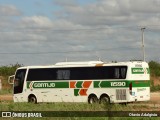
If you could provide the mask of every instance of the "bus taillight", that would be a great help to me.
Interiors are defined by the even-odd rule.
[[[132,94],[132,83],[130,83],[129,85],[129,89],[131,96]]]

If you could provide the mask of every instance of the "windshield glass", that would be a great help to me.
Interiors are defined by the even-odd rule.
[[[21,93],[23,89],[23,85],[25,77],[26,71],[26,69],[21,69],[17,70],[15,77],[14,84],[14,94],[19,93]]]

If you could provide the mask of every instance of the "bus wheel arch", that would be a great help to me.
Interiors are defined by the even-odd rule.
[[[37,99],[35,95],[34,94],[30,94],[28,97],[28,102],[33,103],[37,104],[35,103],[37,103]]]
[[[110,104],[110,97],[106,94],[105,93],[101,95],[99,101],[101,103],[106,104],[104,103]]]
[[[94,94],[90,94],[88,97],[88,102],[89,104],[98,103],[98,97]]]

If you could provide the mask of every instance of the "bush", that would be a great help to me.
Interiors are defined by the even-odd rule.
[[[154,82],[158,83],[156,82],[159,80],[160,74],[160,63],[154,61],[150,61],[149,64],[151,77],[152,81],[151,79],[151,90],[152,92],[156,91],[160,91],[160,85],[159,84],[155,85]]]
[[[6,76],[4,77],[9,76],[15,74],[16,69],[21,66],[23,65],[21,65],[17,63],[18,64],[6,66],[1,66],[0,69],[0,76]]]
[[[158,76],[156,77],[160,76],[160,63],[153,61],[151,61],[149,62],[150,72],[152,76]]]
[[[12,89],[12,85],[8,84],[8,76],[14,75],[17,68],[23,65],[17,64],[14,65],[4,66],[0,66],[0,78],[2,82],[2,91],[1,89],[0,94],[7,94],[12,93],[13,87]]]

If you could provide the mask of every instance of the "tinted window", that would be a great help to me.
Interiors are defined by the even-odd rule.
[[[126,77],[127,67],[125,66],[107,66],[103,67],[81,67],[63,68],[51,68],[35,69],[31,69],[29,70],[27,80],[29,81],[40,80],[38,81],[45,80],[76,80],[91,79],[89,80],[96,79],[125,79]]]
[[[15,77],[14,84],[14,94],[18,93],[22,93],[23,89],[23,85],[25,77],[26,71],[26,69],[21,69],[17,70]]]
[[[70,79],[70,70],[65,70],[61,69],[63,70],[59,69],[59,71],[58,69],[56,73],[58,74],[56,75],[58,80],[60,80],[63,79],[61,80],[66,79]]]
[[[27,81],[28,81],[41,80],[39,81],[44,80],[52,80],[56,79],[56,69],[52,68],[46,68],[42,69],[30,69],[28,73]]]

